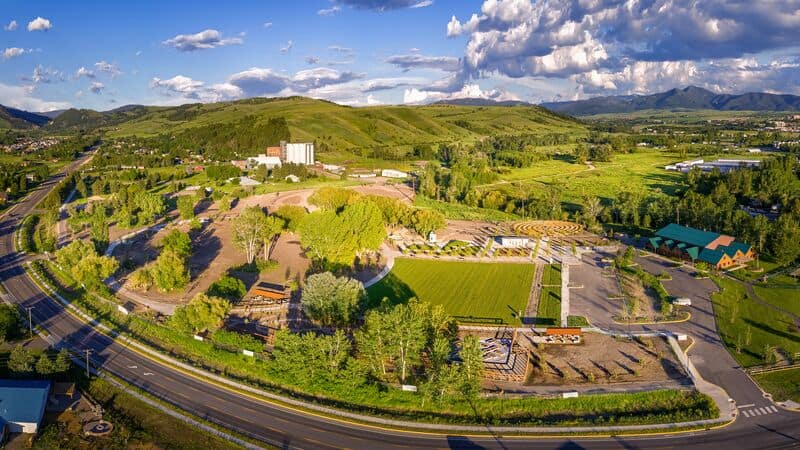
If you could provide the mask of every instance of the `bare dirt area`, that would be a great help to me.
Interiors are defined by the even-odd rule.
[[[445,228],[437,232],[437,237],[440,242],[447,242],[453,240],[459,240],[481,244],[499,233],[497,224],[491,222],[459,220],[448,220]]]
[[[589,333],[583,335],[582,343],[575,345],[545,345],[537,347],[533,344],[520,344],[528,346],[532,355],[526,385],[543,385],[547,386],[592,384],[593,385],[608,385],[622,383],[685,381],[687,376],[667,342],[661,338],[617,338],[601,334]]]
[[[415,196],[415,192],[409,185],[402,183],[386,183],[386,180],[378,178],[376,182],[372,183],[366,183],[359,186],[352,187],[351,189],[365,195],[373,195],[398,199],[410,205],[413,201]]]

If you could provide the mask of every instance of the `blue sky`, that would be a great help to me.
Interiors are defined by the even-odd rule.
[[[131,103],[166,105],[227,100],[255,96],[305,95],[352,105],[419,103],[462,97],[517,99],[534,102],[626,93],[647,93],[693,84],[724,92],[767,91],[800,94],[800,0],[776,0],[765,6],[766,2],[706,0],[498,0],[472,1],[414,0],[361,0],[192,2],[120,1],[97,2],[31,1],[4,0],[0,18],[0,104],[38,111],[74,106],[104,110]]]

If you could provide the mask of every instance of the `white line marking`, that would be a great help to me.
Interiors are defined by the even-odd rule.
[[[778,412],[777,408],[774,406],[770,406],[766,409],[770,410],[773,414],[774,413]]]
[[[738,409],[743,409],[755,406],[755,404],[751,404],[753,403],[749,404],[743,405],[738,406]]]
[[[750,416],[750,415],[748,411],[742,411],[742,415],[743,413],[744,417],[749,418]]]
[[[761,407],[760,409],[759,407],[759,411],[765,414],[769,414],[768,413],[765,408]]]
[[[130,369],[135,369],[139,367],[135,365],[128,365],[130,366],[126,366]]]
[[[753,411],[755,414],[759,416],[763,415],[763,413],[757,409],[754,409]]]
[[[144,372],[143,375],[146,376],[150,376],[155,375],[151,372]]]

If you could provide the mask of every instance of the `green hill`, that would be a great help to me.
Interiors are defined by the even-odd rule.
[[[505,106],[469,106],[451,105],[348,107],[325,101],[299,97],[269,99],[259,98],[231,102],[207,104],[190,104],[177,107],[144,107],[117,113],[116,120],[86,117],[101,126],[111,137],[137,136],[146,137],[178,135],[199,127],[214,127],[241,126],[243,118],[256,125],[264,124],[270,119],[285,118],[293,141],[315,141],[326,144],[329,148],[344,151],[359,148],[390,147],[449,142],[473,142],[484,136],[503,135],[577,133],[588,133],[582,124],[571,118],[554,114],[540,107],[531,105]],[[68,111],[57,119],[69,119]],[[119,121],[122,115],[126,116],[126,121]]]
[[[0,129],[29,129],[43,125],[49,121],[49,118],[39,114],[24,111],[0,105]]]

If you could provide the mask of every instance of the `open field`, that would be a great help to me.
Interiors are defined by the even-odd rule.
[[[753,377],[764,390],[772,394],[775,401],[782,401],[791,400],[800,403],[800,368],[753,375]]]
[[[777,307],[794,314],[800,317],[800,285],[794,284],[770,284],[766,285],[753,285],[756,295],[763,300]]]
[[[542,287],[538,307],[536,322],[537,325],[556,326],[560,324],[561,310],[561,272],[560,265],[556,264],[545,265],[542,281]]]
[[[535,163],[532,167],[515,169],[501,175],[499,181],[482,186],[481,189],[498,189],[511,193],[516,192],[518,184],[529,185],[535,188],[554,184],[562,187],[563,201],[577,203],[585,196],[596,196],[606,201],[614,199],[619,192],[635,190],[650,195],[659,192],[671,195],[684,188],[684,173],[664,170],[664,166],[683,159],[676,153],[647,149],[628,154],[615,154],[610,162],[596,162],[593,168],[583,164],[576,164],[572,157],[560,157]],[[703,157],[709,160],[721,157],[750,158],[731,154],[721,154]]]
[[[385,297],[394,303],[403,302],[413,297],[435,304],[443,305],[446,312],[463,322],[520,324],[519,312],[525,309],[534,272],[534,265],[528,264],[474,263],[398,258],[388,276],[368,289],[371,302],[376,305]]]
[[[800,352],[800,333],[790,316],[783,314],[753,300],[747,293],[744,286],[736,281],[725,278],[715,278],[715,282],[720,286],[721,291],[711,295],[720,335],[736,360],[745,367],[767,363],[769,358],[779,358],[786,354],[791,355]]]

